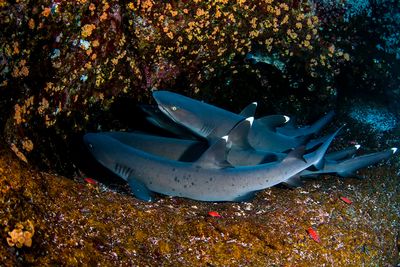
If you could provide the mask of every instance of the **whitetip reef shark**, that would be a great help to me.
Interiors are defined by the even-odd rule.
[[[135,132],[130,133],[124,132],[105,132],[104,134],[110,135],[123,143],[144,151],[173,160],[192,162],[198,159],[201,155],[209,146],[207,142],[197,140],[189,140],[151,135]],[[255,165],[275,161],[279,161],[286,157],[287,154],[283,153],[257,150],[253,149],[248,143],[247,137],[250,129],[246,123],[240,123],[228,133],[229,137],[229,144],[231,147],[227,156],[227,161],[234,166],[244,166]]]
[[[226,161],[226,157],[229,147],[229,136],[224,136],[215,141],[194,163],[183,162],[166,159],[129,146],[108,135],[99,133],[89,133],[84,136],[84,142],[96,160],[101,164],[128,182],[135,196],[143,201],[149,201],[153,200],[152,191],[166,195],[182,197],[203,201],[241,201],[252,198],[256,192],[283,182],[291,184],[291,179],[296,179],[297,174],[307,168],[318,163],[322,158],[338,131],[335,131],[317,150],[304,155],[304,147],[299,147],[293,150],[281,161],[252,166],[234,167]],[[249,118],[239,123],[250,127],[254,118]]]
[[[173,160],[188,162],[196,161],[208,147],[205,142],[158,136],[135,132],[105,132],[102,133],[110,136],[125,144],[152,154]],[[357,170],[373,165],[388,158],[397,151],[397,148],[392,148],[387,150],[354,157],[355,153],[359,150],[360,145],[354,145],[345,149],[328,153],[323,156],[324,164],[322,164],[321,170],[305,170],[300,172],[298,176],[307,178],[316,177],[323,174],[330,174],[342,177],[354,177]],[[227,155],[227,161],[234,166],[249,166],[282,160],[286,157],[285,153],[266,152],[262,151],[236,149],[232,146]]]
[[[155,126],[168,131],[182,138],[189,139],[200,139],[203,138],[192,131],[181,125],[175,123],[172,119],[167,116],[157,107],[146,105],[142,105],[141,108],[148,116],[146,120]],[[238,115],[245,117],[245,118],[250,117],[254,117],[257,106],[257,102],[252,102],[241,111]],[[288,116],[274,115],[276,116],[275,120],[281,120],[282,124],[289,120]],[[265,120],[271,120],[270,118]]]
[[[176,123],[187,128],[196,134],[212,142],[227,134],[236,124],[245,119],[242,115],[233,113],[215,106],[205,103],[174,93],[167,91],[153,91],[153,96],[157,103],[160,110]],[[248,137],[249,143],[254,149],[278,152],[284,152],[304,144],[310,137],[311,133],[317,133],[334,115],[328,114],[314,125],[307,128],[307,135],[299,135],[292,133],[296,136],[290,136],[282,134],[276,131],[277,127],[281,126],[288,121],[289,117],[280,115],[268,116],[255,120],[252,126]]]
[[[125,144],[152,154],[173,160],[188,162],[192,162],[198,159],[204,151],[208,148],[208,144],[206,142],[159,136],[155,135],[138,132],[103,132],[100,134],[105,134],[110,136]],[[227,161],[234,166],[248,166],[282,160],[288,155],[284,153],[255,150],[251,148],[247,148],[239,145],[232,146],[227,155]],[[349,158],[356,153],[360,146],[356,145],[342,150],[328,153],[324,156],[324,160],[331,162]],[[238,135],[246,133],[237,133],[240,127],[235,127],[229,134],[231,142],[234,143],[235,141],[232,135]]]
[[[344,160],[340,161],[326,161],[323,168],[320,170],[312,171],[306,170],[302,171],[301,176],[304,177],[315,177],[321,174],[334,174],[341,177],[356,177],[356,171],[360,169],[368,166],[373,165],[383,160],[387,159],[397,152],[397,148],[393,147],[384,151],[377,152],[359,156]]]

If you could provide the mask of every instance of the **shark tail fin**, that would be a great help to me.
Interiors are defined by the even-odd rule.
[[[333,110],[329,112],[321,118],[315,122],[311,125],[309,131],[310,129],[310,134],[316,134],[320,132],[325,125],[332,121],[333,118],[335,114],[335,113]]]
[[[313,152],[308,154],[304,156],[307,162],[311,163],[318,168],[317,166],[324,166],[320,164],[324,164],[324,156],[331,143],[337,134],[343,127],[340,127],[337,131],[330,135],[320,146],[320,147]]]

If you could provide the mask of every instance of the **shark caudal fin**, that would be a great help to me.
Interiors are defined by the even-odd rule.
[[[324,163],[324,159],[323,158],[328,148],[333,140],[337,134],[343,127],[340,127],[337,131],[332,134],[322,143],[320,147],[313,152],[312,152],[308,154],[304,155],[305,160],[313,165],[318,169],[321,169]]]
[[[329,112],[321,118],[311,125],[310,124],[309,130],[309,134],[316,134],[320,132],[324,126],[331,122],[334,116],[335,116],[335,112],[333,111],[331,111]]]
[[[389,159],[391,156],[397,152],[397,148],[393,148],[383,151],[377,152],[356,157],[342,161],[338,163],[336,169],[339,176],[343,177],[347,177],[354,176],[357,171],[368,166],[374,165],[381,161]]]

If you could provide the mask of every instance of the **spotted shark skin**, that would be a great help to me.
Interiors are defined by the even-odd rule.
[[[196,161],[209,146],[206,142],[159,136],[137,132],[105,132],[103,133],[112,137],[125,144],[152,154],[172,160],[188,162]],[[288,154],[265,151],[259,151],[249,148],[241,148],[237,146],[233,146],[229,151],[227,157],[228,162],[234,166],[248,166],[277,161],[280,161],[285,158]],[[328,153],[324,156],[324,160],[333,163],[339,160],[347,159],[355,154],[359,148],[359,144],[339,151]],[[244,135],[242,138],[246,138]]]
[[[216,141],[203,153],[199,159],[192,163],[169,160],[134,148],[123,143],[108,135],[99,133],[89,133],[84,136],[84,142],[96,160],[101,164],[128,182],[137,198],[146,201],[153,201],[153,191],[165,195],[183,197],[203,201],[241,201],[252,198],[256,192],[283,182],[287,182],[298,173],[315,164],[321,160],[337,132],[335,132],[317,149],[312,153],[304,154],[304,147],[300,147],[292,151],[281,161],[252,166],[234,167],[225,160],[229,147],[229,136],[225,136]],[[252,120],[244,120],[243,124],[247,123],[251,125]]]
[[[173,160],[189,162],[196,161],[209,146],[204,142],[157,136],[140,133],[128,132],[106,132],[102,134],[108,135],[125,144],[152,154]],[[299,173],[299,177],[315,177],[324,174],[331,174],[343,177],[354,176],[356,171],[374,164],[389,158],[391,155],[396,153],[397,149],[393,148],[383,151],[356,157],[353,156],[359,149],[361,145],[355,145],[342,150],[328,153],[323,158],[325,162],[322,170],[305,170]],[[231,149],[228,153],[227,158],[228,162],[234,166],[250,166],[270,162],[280,161],[285,158],[287,154],[283,153],[266,152],[253,150]]]

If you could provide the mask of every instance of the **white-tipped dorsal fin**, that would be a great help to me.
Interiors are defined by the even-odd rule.
[[[214,143],[201,155],[199,159],[194,162],[194,164],[200,167],[205,168],[215,168],[213,169],[231,167],[233,166],[227,162],[227,154],[229,150],[230,146],[228,142],[229,138],[228,135],[224,136],[219,139]]]
[[[395,154],[397,152],[398,148],[394,147],[390,149],[394,152],[392,153]]]
[[[257,102],[252,102],[252,103],[245,107],[239,114],[240,115],[244,117],[248,117],[256,115],[255,114],[255,113],[257,106]]]
[[[250,117],[244,120],[243,120],[230,130],[228,134],[229,138],[229,143],[233,145],[242,149],[253,149],[249,143],[248,138],[249,131],[254,120],[254,117]]]
[[[254,117],[249,117],[245,119],[249,122],[250,122],[250,127],[252,125],[254,121]]]
[[[276,131],[277,126],[278,127],[282,127],[284,125],[289,121],[289,117],[285,115],[269,115],[267,116],[262,117],[258,119],[257,118],[257,122],[262,124],[264,126],[269,130],[272,131]]]
[[[355,147],[357,151],[361,146],[362,145],[356,144]]]
[[[290,117],[285,115],[283,115],[286,121],[285,122],[286,124],[289,120],[290,122]]]

